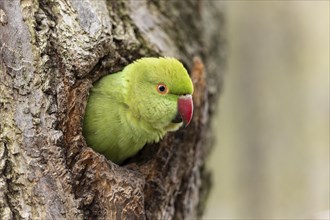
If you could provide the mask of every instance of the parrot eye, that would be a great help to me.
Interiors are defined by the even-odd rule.
[[[159,83],[156,88],[158,92],[158,93],[163,94],[167,94],[168,93],[168,89],[166,85],[161,83]]]

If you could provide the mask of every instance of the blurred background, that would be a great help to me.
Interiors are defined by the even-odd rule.
[[[225,1],[229,52],[227,67],[224,83],[224,90],[220,98],[217,117],[212,121],[216,134],[216,145],[208,161],[208,166],[213,170],[214,186],[211,192],[203,219],[328,219],[329,199],[329,56],[329,1]]]

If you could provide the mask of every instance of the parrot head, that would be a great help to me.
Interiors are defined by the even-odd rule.
[[[127,85],[128,100],[125,101],[128,103],[132,113],[136,118],[144,120],[149,125],[164,132],[177,130],[183,123],[186,127],[190,123],[193,113],[193,100],[192,102],[193,85],[187,71],[179,61],[173,58],[142,58],[125,68]]]

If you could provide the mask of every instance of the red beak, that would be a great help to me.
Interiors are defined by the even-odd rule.
[[[179,96],[178,103],[178,110],[183,122],[186,128],[188,126],[192,118],[193,112],[193,106],[192,95],[182,95],[184,96]]]

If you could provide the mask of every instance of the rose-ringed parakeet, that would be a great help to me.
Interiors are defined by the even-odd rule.
[[[192,97],[193,89],[193,84],[186,70],[180,62],[173,58],[142,58],[125,67],[121,72],[105,76],[95,83],[91,90],[86,109],[84,120],[83,133],[88,145],[98,152],[103,154],[112,161],[119,164],[128,158],[136,154],[147,143],[157,142],[169,131],[175,131],[183,124],[188,125],[192,117],[193,109]]]

